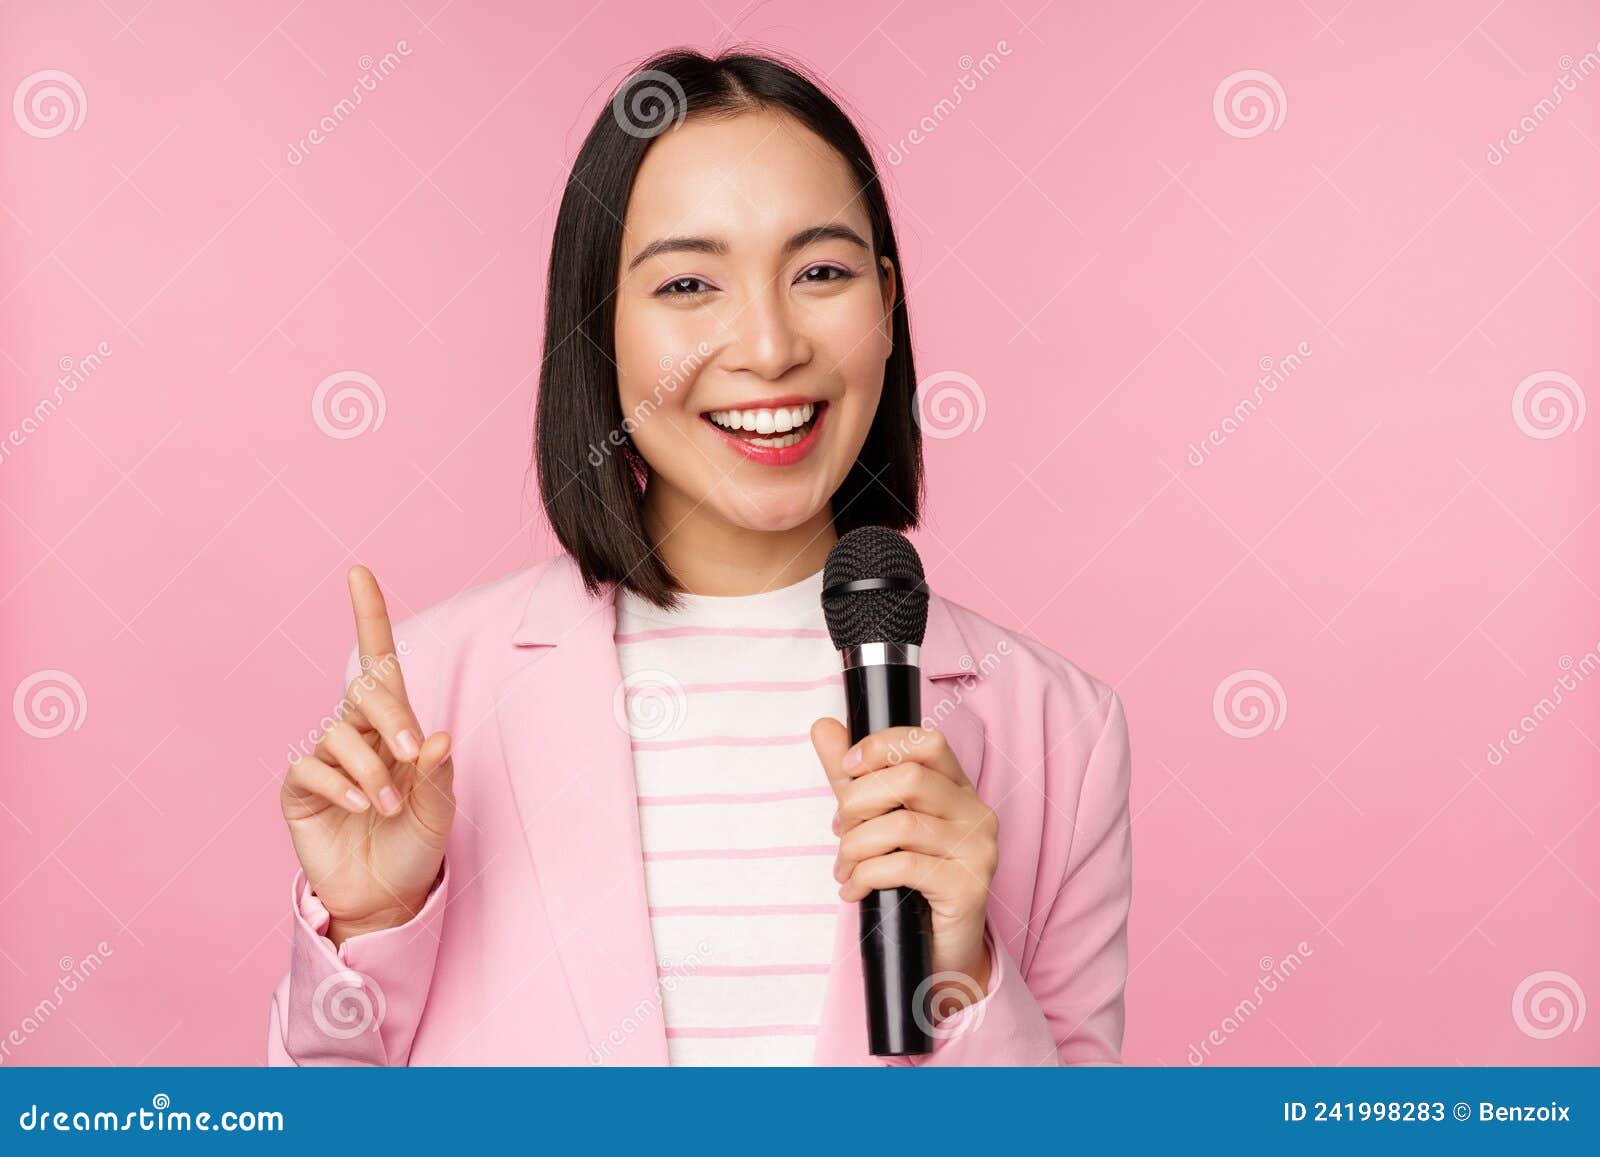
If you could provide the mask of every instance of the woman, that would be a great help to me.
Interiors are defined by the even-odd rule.
[[[870,154],[844,112],[796,69],[764,56],[659,55],[631,77],[589,133],[571,173],[554,232],[536,436],[541,496],[565,554],[449,600],[392,629],[374,576],[359,566],[349,576],[358,637],[337,722],[287,773],[280,800],[298,858],[291,965],[271,1004],[269,1060],[286,1064],[1043,1064],[1120,1062],[1131,863],[1127,724],[1115,692],[1045,647],[934,595],[921,660],[924,728],[884,730],[850,747],[839,668],[819,607],[822,566],[839,534],[860,525],[915,526],[922,482],[910,332],[895,236]],[[867,1053],[856,902],[871,889],[917,887],[933,909],[932,1054],[884,1062]]]

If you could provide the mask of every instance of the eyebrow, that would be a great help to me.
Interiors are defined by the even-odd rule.
[[[730,250],[727,242],[716,238],[685,236],[669,236],[652,242],[644,247],[629,263],[628,268],[630,272],[641,263],[655,256],[677,252],[703,253],[718,256],[726,256]],[[782,246],[781,252],[787,256],[818,242],[826,240],[839,240],[854,244],[870,254],[871,248],[856,231],[846,226],[834,224],[824,224],[801,230],[790,237]]]

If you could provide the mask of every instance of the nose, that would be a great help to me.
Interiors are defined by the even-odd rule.
[[[795,367],[806,364],[812,358],[812,346],[781,288],[768,287],[767,291],[746,300],[736,316],[725,322],[723,327],[727,340],[722,362],[726,369],[747,371],[767,380],[778,380]]]

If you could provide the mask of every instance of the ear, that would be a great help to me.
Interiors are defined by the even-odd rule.
[[[891,353],[893,349],[893,329],[892,312],[898,292],[898,283],[897,272],[892,261],[885,256],[880,256],[879,261],[881,288],[883,304],[885,336]]]

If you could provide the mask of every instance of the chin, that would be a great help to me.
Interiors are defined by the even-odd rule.
[[[803,525],[815,517],[826,505],[826,499],[819,503],[815,494],[808,488],[802,493],[786,487],[776,491],[753,491],[741,489],[739,496],[722,513],[732,523],[748,530],[768,533],[788,531]]]

